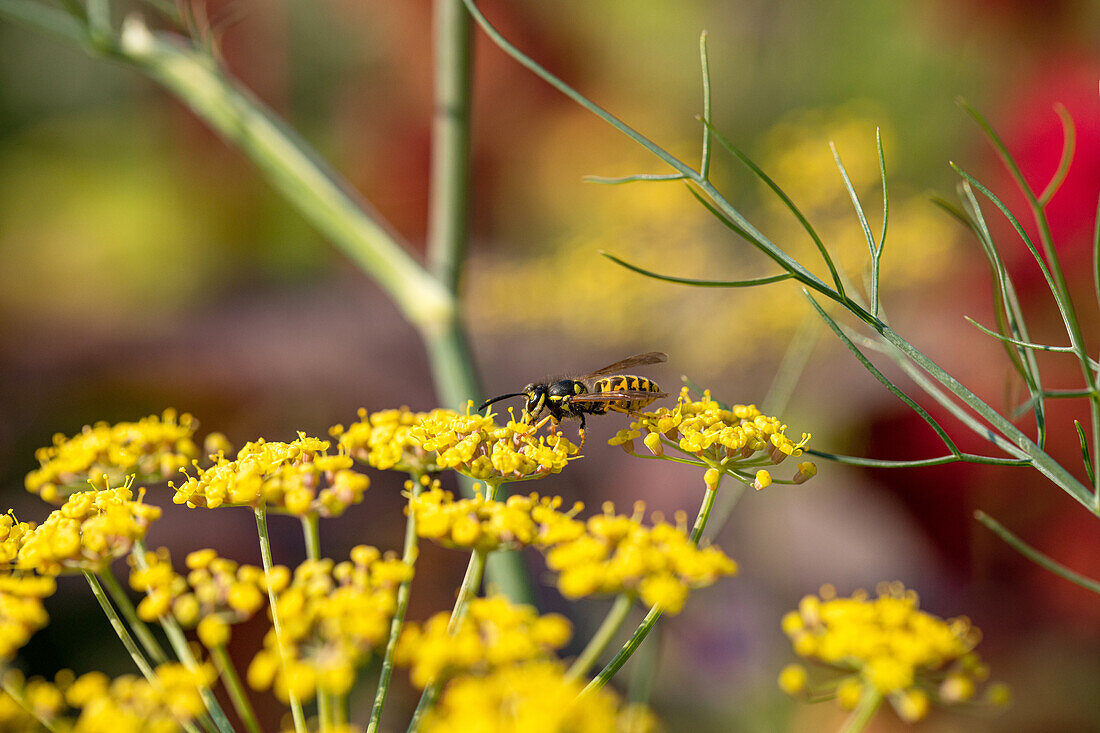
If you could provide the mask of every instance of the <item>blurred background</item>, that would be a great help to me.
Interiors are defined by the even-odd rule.
[[[250,165],[159,89],[134,73],[8,24],[0,26],[0,492],[21,520],[42,520],[50,509],[22,488],[35,448],[98,420],[133,420],[173,405],[239,445],[258,436],[282,441],[354,420],[356,408],[436,407],[426,356],[414,331],[376,287],[304,223]],[[1075,165],[1048,210],[1088,337],[1099,337],[1091,273],[1091,234],[1100,178],[1100,6],[1084,1],[846,2],[485,0],[485,13],[509,39],[591,98],[687,161],[697,161],[700,136],[699,32],[708,30],[716,127],[782,184],[858,279],[867,251],[827,144],[834,140],[876,230],[882,215],[874,131],[881,131],[890,181],[890,229],[883,266],[884,305],[896,329],[992,404],[1007,411],[1023,394],[1002,350],[962,318],[993,324],[988,271],[976,242],[929,201],[933,193],[954,199],[953,160],[1018,207],[1022,202],[972,121],[954,102],[961,95],[992,121],[1038,190],[1055,170],[1063,139],[1053,104],[1064,103],[1078,125]],[[689,289],[636,276],[598,256],[603,249],[646,268],[683,277],[741,279],[774,273],[761,256],[718,224],[675,182],[600,187],[581,178],[667,171],[641,149],[519,67],[477,35],[473,239],[464,281],[465,313],[486,398],[546,376],[587,372],[636,352],[666,350],[670,362],[645,372],[671,393],[685,374],[726,402],[762,403],[791,340],[820,339],[782,414],[792,436],[811,431],[815,448],[841,453],[908,460],[944,454],[932,431],[869,377],[837,342],[814,326],[798,289],[785,284],[754,290]],[[958,465],[912,470],[855,470],[820,461],[816,480],[745,496],[716,540],[742,567],[740,576],[694,595],[683,614],[661,625],[661,669],[651,703],[670,731],[834,730],[844,716],[831,702],[812,707],[792,702],[775,687],[776,673],[795,656],[779,628],[780,615],[827,581],[844,594],[895,578],[920,591],[924,608],[940,616],[968,615],[985,633],[979,652],[1016,692],[1013,712],[999,718],[934,711],[923,730],[1100,731],[1100,599],[1028,564],[970,518],[979,506],[1040,549],[1088,576],[1100,578],[1100,534],[1094,517],[1032,471]],[[332,162],[420,253],[426,228],[431,99],[430,5],[427,1],[274,3],[208,0],[228,66]],[[586,459],[531,488],[597,507],[609,499],[625,511],[637,498],[666,513],[697,508],[703,483],[695,472],[633,459],[604,443],[623,424],[611,417],[591,422]],[[126,673],[129,664],[83,584],[67,578],[48,606],[53,621],[24,651],[30,673],[51,674],[61,666]],[[246,511],[173,508],[167,489],[151,487],[150,500],[168,507],[148,542],[182,554],[208,544],[243,562],[258,562],[253,517]],[[399,548],[403,531],[401,477],[376,475],[365,503],[321,527],[325,553],[338,557],[359,542]],[[743,166],[716,150],[712,178],[761,231],[822,274],[811,242]],[[1065,343],[1050,296],[1024,248],[998,223],[1000,241],[1038,341]],[[421,619],[449,605],[465,559],[429,546],[414,586],[410,618]],[[1050,452],[1083,476],[1072,420],[1088,418],[1080,404],[1052,404]],[[544,586],[542,608],[573,612],[578,638],[586,638],[609,604],[595,601],[571,608]],[[277,563],[294,564],[304,555],[297,521],[273,519]],[[1050,388],[1077,388],[1081,377],[1067,357],[1043,358]],[[260,642],[261,628],[234,636],[234,654],[245,664]],[[983,444],[946,419],[964,450],[984,451]],[[871,730],[901,728],[892,712],[881,713]],[[403,687],[386,720],[416,701]]]

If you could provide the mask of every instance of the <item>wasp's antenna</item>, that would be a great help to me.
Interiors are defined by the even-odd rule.
[[[510,398],[520,396],[527,396],[525,392],[520,392],[518,393],[512,393],[499,396],[490,399],[486,401],[477,408],[479,412],[495,402],[501,401]]]

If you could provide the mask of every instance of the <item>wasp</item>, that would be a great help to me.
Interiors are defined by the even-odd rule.
[[[478,407],[479,411],[498,401],[520,396],[525,397],[524,420],[529,423],[539,419],[543,412],[549,413],[536,427],[541,427],[549,419],[554,427],[565,418],[576,418],[580,420],[579,434],[582,448],[584,443],[586,415],[601,415],[611,411],[629,413],[638,411],[666,394],[651,379],[620,373],[633,367],[665,362],[668,355],[662,352],[649,352],[635,355],[579,377],[567,377],[552,381],[530,383],[520,392],[505,394],[489,399]]]

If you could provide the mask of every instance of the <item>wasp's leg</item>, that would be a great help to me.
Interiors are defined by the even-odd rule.
[[[583,450],[584,445],[586,436],[585,426],[586,424],[585,419],[585,415],[582,411],[580,414],[580,423],[579,432],[580,442],[579,449]]]
[[[553,419],[553,415],[548,415],[533,426],[535,432],[543,426],[549,421]],[[551,432],[553,432],[554,425],[551,428]],[[555,423],[556,426],[556,420]]]

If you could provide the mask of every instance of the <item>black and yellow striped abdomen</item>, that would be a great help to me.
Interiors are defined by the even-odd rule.
[[[654,397],[637,397],[602,403],[591,407],[603,409],[592,409],[592,413],[603,414],[613,408],[617,410],[636,412],[649,405],[661,394],[660,388],[651,380],[644,377],[628,375],[612,375],[598,380],[593,383],[590,391],[594,393],[637,392],[645,392],[652,393]]]

